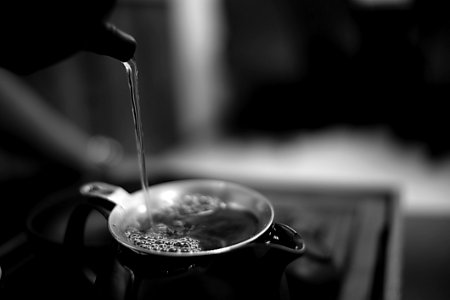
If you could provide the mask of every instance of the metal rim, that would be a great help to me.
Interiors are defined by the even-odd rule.
[[[117,218],[118,210],[121,210],[117,205],[111,212],[108,222],[109,231],[119,243],[137,253],[141,254],[162,256],[171,257],[195,257],[213,255],[224,253],[240,248],[254,241],[264,234],[269,229],[273,223],[274,217],[274,210],[272,205],[268,199],[263,195],[255,190],[237,183],[221,180],[199,179],[190,179],[186,180],[181,180],[166,182],[149,187],[150,192],[156,189],[160,189],[174,185],[181,186],[213,186],[222,185],[242,191],[251,195],[266,207],[270,211],[268,220],[262,220],[263,226],[259,229],[257,233],[242,241],[225,247],[197,252],[164,252],[148,250],[132,244],[122,237],[123,229],[117,224],[111,220]],[[132,196],[136,196],[140,194],[141,190],[132,194]]]

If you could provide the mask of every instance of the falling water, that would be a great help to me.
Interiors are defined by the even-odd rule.
[[[150,201],[148,186],[148,178],[146,164],[144,144],[144,136],[141,116],[140,103],[139,93],[138,86],[138,73],[136,61],[135,61],[134,57],[127,62],[124,62],[124,65],[127,72],[128,78],[128,83],[130,91],[131,97],[131,102],[133,118],[135,130],[136,142],[141,182],[142,188],[144,192],[144,201],[146,205],[148,216],[150,223],[151,226]]]

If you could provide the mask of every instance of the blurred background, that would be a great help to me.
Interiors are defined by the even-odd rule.
[[[306,183],[358,187],[386,187],[398,189],[402,214],[401,289],[402,299],[449,299],[450,291],[446,282],[450,272],[450,147],[447,131],[450,124],[446,102],[450,94],[450,31],[449,6],[445,0],[164,0],[120,0],[112,16],[113,23],[136,38],[138,44],[136,54],[148,171],[151,182],[180,177],[217,177],[247,183],[297,185]],[[56,110],[90,136],[106,136],[120,145],[122,155],[136,162],[136,145],[127,79],[123,65],[116,60],[87,53],[81,53],[63,62],[24,78]],[[54,162],[51,155],[33,147],[26,137],[16,138],[6,124],[2,149],[15,157],[1,156],[4,166],[14,170],[14,178],[3,177],[2,186],[12,198],[27,185],[30,204],[51,191],[94,178],[139,189],[137,163],[124,170],[118,169],[113,177],[105,173],[94,173],[60,161]]]

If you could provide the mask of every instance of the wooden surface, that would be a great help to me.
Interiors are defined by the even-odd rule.
[[[361,300],[378,299],[395,300],[400,299],[401,277],[401,225],[402,221],[396,191],[388,187],[362,188],[321,186],[285,187],[260,187],[254,186],[271,200],[274,205],[276,216],[276,221],[292,226],[304,237],[307,249],[309,244],[315,248],[319,245],[326,251],[330,251],[331,261],[338,277],[339,287],[333,295],[327,294],[327,299],[352,300]],[[301,258],[287,268],[296,269],[293,273],[303,274],[308,281],[307,267]],[[330,277],[322,276],[321,280],[328,285]]]

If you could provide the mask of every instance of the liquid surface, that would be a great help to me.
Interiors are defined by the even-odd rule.
[[[258,230],[258,221],[255,215],[245,210],[232,208],[228,207],[218,199],[202,195],[186,195],[179,204],[164,210],[153,215],[153,225],[144,229],[133,227],[126,228],[125,234],[132,244],[147,250],[166,252],[188,252],[192,253],[217,249],[229,246],[246,240],[255,235]]]
[[[138,246],[147,250],[165,252],[197,252],[201,251],[199,244],[199,240],[194,239],[189,237],[178,237],[170,235],[166,230],[157,229],[144,232],[140,231],[135,228],[129,228],[125,233],[127,237],[131,240],[134,245]]]

